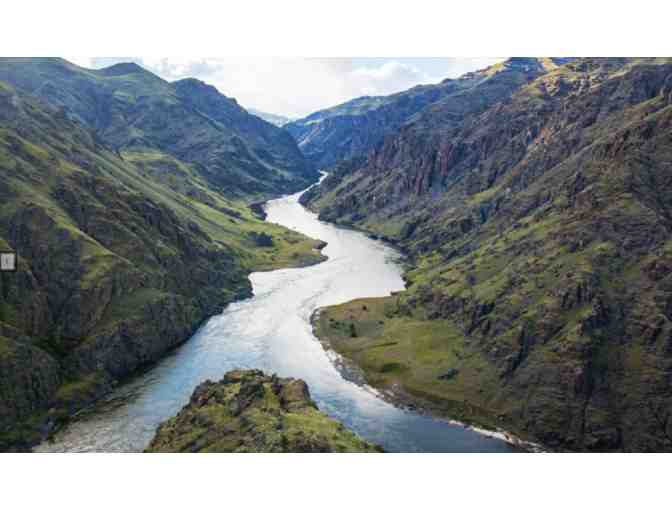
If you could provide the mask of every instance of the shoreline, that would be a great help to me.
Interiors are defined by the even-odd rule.
[[[376,387],[368,383],[364,370],[353,361],[345,357],[333,349],[328,339],[319,337],[316,333],[316,322],[323,308],[316,308],[310,316],[310,323],[313,336],[321,344],[331,363],[343,378],[373,393],[379,398],[392,405],[403,410],[429,416],[434,419],[465,428],[487,437],[497,438],[526,452],[536,453],[550,451],[541,444],[525,440],[509,431],[499,428],[492,429],[475,421],[471,423],[454,419],[441,414],[426,402],[419,398],[411,396],[401,388],[391,389],[384,389]],[[371,239],[387,245],[395,249],[399,254],[401,263],[405,265],[409,262],[410,254],[402,247],[398,241],[355,226],[326,220],[319,220],[338,227],[361,233]],[[299,200],[299,204],[307,210],[315,214],[319,213]],[[402,273],[402,279],[407,283],[406,277]]]
[[[421,399],[412,396],[400,388],[379,388],[370,384],[367,380],[365,371],[354,362],[335,351],[327,338],[322,338],[316,334],[316,323],[323,308],[316,308],[310,316],[310,322],[314,338],[320,343],[333,366],[338,371],[342,378],[359,386],[371,392],[382,400],[402,410],[428,416],[436,420],[455,426],[459,426],[485,436],[501,440],[528,453],[541,453],[550,451],[541,444],[525,440],[509,431],[499,428],[494,429],[479,423],[462,421],[442,415]]]
[[[94,390],[94,394],[81,401],[81,405],[71,404],[66,415],[53,419],[49,409],[44,410],[45,417],[38,424],[35,430],[35,438],[28,441],[22,440],[8,446],[12,449],[6,451],[29,452],[34,453],[34,449],[41,444],[53,441],[55,437],[80,415],[85,413],[93,408],[120,386],[128,383],[152,370],[160,362],[188,342],[213,315],[208,315],[201,318],[190,327],[191,331],[183,340],[172,346],[160,355],[157,359],[143,364],[133,371],[118,379],[109,381]],[[329,258],[321,252],[328,244],[316,238],[313,248],[321,257],[317,260],[301,261],[295,265],[274,269],[258,269],[251,271],[246,275],[249,285],[247,291],[241,293],[224,306],[222,310],[230,305],[253,297],[252,284],[250,277],[254,272],[264,272],[282,269],[302,268],[320,264]],[[252,203],[248,206],[255,216],[265,221],[267,216],[265,208],[268,201],[278,199],[288,195],[284,195],[261,202]]]
[[[316,340],[320,342],[330,361],[343,379],[354,383],[363,388],[382,400],[402,410],[428,416],[436,420],[450,425],[459,426],[487,437],[496,438],[524,451],[544,451],[543,447],[534,443],[525,441],[511,433],[502,429],[491,430],[476,423],[469,423],[449,418],[434,411],[430,406],[398,389],[381,389],[369,384],[362,369],[353,362],[333,350],[328,340],[320,338],[315,335],[315,321],[322,309],[318,308],[311,313],[310,322],[313,334]],[[54,429],[46,437],[32,445],[30,449],[44,442],[49,442],[72,421],[79,415],[91,410],[116,387],[125,384],[153,368],[159,361],[189,340],[192,336],[188,336],[176,347],[168,351],[156,362],[147,365],[119,381],[106,391],[96,396],[95,400],[89,402],[70,415]],[[370,237],[366,231],[344,225],[334,224],[339,227],[362,233]],[[323,241],[317,240],[316,250],[321,251],[327,244]],[[196,327],[194,331],[198,330],[210,317],[205,317]],[[252,296],[240,296],[229,304],[246,299]],[[397,246],[382,239],[375,239],[390,245],[399,251]],[[302,267],[318,264],[325,260],[319,260],[312,263],[298,266]],[[265,213],[265,202],[257,204],[259,208]],[[402,258],[404,253],[399,253]],[[248,277],[257,270],[250,273]]]

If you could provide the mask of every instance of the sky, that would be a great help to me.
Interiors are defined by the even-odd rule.
[[[116,63],[133,61],[169,81],[190,77],[196,78],[215,86],[221,93],[234,98],[244,107],[294,118],[303,117],[315,111],[342,103],[353,98],[365,95],[386,95],[405,90],[419,84],[437,83],[446,78],[455,78],[467,72],[484,68],[504,58],[281,58],[242,58],[94,57],[65,57],[71,61],[86,68],[102,68]]]

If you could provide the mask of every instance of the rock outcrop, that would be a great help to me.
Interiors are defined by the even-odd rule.
[[[151,452],[335,452],[379,452],[381,449],[361,439],[338,422],[321,413],[310,397],[308,387],[304,380],[269,376],[258,370],[237,370],[229,372],[218,382],[206,381],[196,388],[189,402],[177,415],[161,425],[146,451]]]
[[[581,450],[669,450],[672,446],[672,394],[669,383],[672,372],[672,322],[670,317],[672,252],[672,140],[672,62],[668,59],[579,59],[520,83],[510,94],[482,110],[454,119],[450,99],[436,103],[363,159],[343,163],[305,198],[309,206],[319,211],[322,219],[340,222],[393,238],[409,255],[413,267],[406,275],[409,289],[395,298],[394,313],[401,321],[422,319],[435,335],[443,331],[462,358],[450,361],[459,372],[448,380],[435,381],[448,366],[414,371],[427,382],[414,390],[429,390],[434,398],[460,399],[495,416],[495,423],[551,447]],[[444,348],[437,337],[435,349]],[[480,392],[471,391],[467,381]]]
[[[459,123],[465,115],[483,111],[489,106],[506,98],[523,83],[528,82],[569,59],[515,58],[487,69],[467,74],[457,79],[447,79],[438,84],[417,86],[409,90],[388,96],[361,97],[333,107],[316,112],[304,118],[287,123],[284,127],[294,136],[305,156],[319,168],[326,168],[345,160],[364,155],[383,142],[385,138],[397,133],[425,110],[440,109],[444,112],[442,122]]]
[[[17,252],[18,271],[0,275],[0,450],[28,448],[75,411],[105,393],[118,381],[157,359],[190,337],[203,320],[215,314],[233,300],[251,295],[251,286],[247,277],[252,270],[312,264],[323,259],[313,247],[316,241],[259,220],[240,202],[230,200],[191,165],[155,148],[131,152],[114,150],[68,111],[55,108],[10,85],[0,81],[0,250]],[[225,101],[212,90],[206,94],[214,104]],[[276,135],[289,136],[277,130]]]

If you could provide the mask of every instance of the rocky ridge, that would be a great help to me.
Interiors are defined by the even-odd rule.
[[[250,271],[309,264],[324,259],[313,249],[317,242],[257,219],[243,202],[231,200],[211,187],[195,167],[156,149],[130,152],[115,150],[67,110],[54,107],[6,83],[0,81],[0,249],[18,253],[18,271],[0,274],[0,450],[26,449],[49,433],[71,414],[104,394],[118,381],[156,360],[189,337],[204,319],[216,313],[233,300],[250,295]]]
[[[304,159],[292,138],[287,132],[249,113],[234,100],[222,94],[214,87],[192,77],[170,83],[134,63],[123,63],[99,70],[81,68],[65,60],[56,58],[1,58],[0,63],[0,79],[63,111],[68,116],[95,132],[96,136],[113,149],[122,152],[136,152],[142,154],[153,151],[160,151],[193,166],[193,170],[206,181],[209,188],[231,198],[264,199],[285,192],[294,192],[305,188],[319,176]]]
[[[569,59],[513,58],[490,68],[468,74],[456,79],[447,79],[438,84],[417,86],[409,90],[388,96],[360,97],[337,106],[316,112],[304,118],[290,122],[283,127],[295,137],[304,155],[319,168],[329,167],[342,161],[364,155],[379,145],[386,137],[394,135],[408,123],[412,123],[425,109],[435,108],[444,111],[442,122],[459,122],[465,115],[485,110],[489,105],[506,97],[522,83],[529,81]]]
[[[669,316],[671,252],[670,195],[672,64],[668,59],[579,59],[522,81],[510,94],[480,110],[455,119],[451,99],[433,105],[364,158],[343,163],[303,200],[324,219],[350,225],[393,239],[410,255],[411,269],[407,272],[408,290],[395,298],[367,304],[370,314],[327,310],[322,327],[325,335],[339,335],[347,329],[329,324],[329,318],[371,331],[341,350],[369,366],[369,378],[383,386],[403,385],[405,390],[433,403],[438,412],[453,412],[503,427],[553,448],[577,450],[669,451],[672,402],[670,389],[672,323]],[[427,345],[401,339],[401,331],[433,340]],[[432,362],[411,363],[406,356],[419,350]],[[367,348],[392,338],[400,342],[371,352]]]
[[[275,453],[380,452],[380,448],[361,439],[338,422],[321,413],[310,397],[309,388],[303,380],[266,375],[258,370],[237,370],[226,373],[220,382],[205,381],[196,388],[188,404],[175,416],[161,425],[146,451],[155,453],[160,452],[253,452]]]

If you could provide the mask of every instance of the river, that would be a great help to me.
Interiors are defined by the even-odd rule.
[[[194,388],[205,379],[219,380],[226,371],[235,368],[259,368],[271,373],[305,379],[320,409],[341,421],[363,437],[395,452],[510,452],[515,448],[498,438],[484,435],[462,426],[396,407],[378,397],[373,389],[353,383],[343,378],[311,331],[310,316],[316,308],[362,297],[385,296],[404,287],[397,251],[360,233],[322,222],[298,203],[299,194],[270,201],[266,207],[268,220],[329,243],[323,251],[330,259],[312,267],[253,273],[251,277],[255,297],[231,304],[219,315],[212,317],[184,344],[151,369],[116,388],[110,395],[79,414],[51,440],[34,448],[39,452],[125,452],[142,451],[152,438],[158,425],[178,412],[188,400]]]

